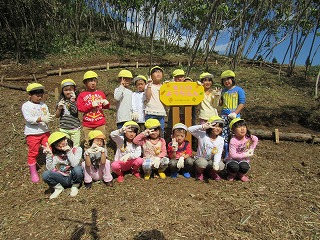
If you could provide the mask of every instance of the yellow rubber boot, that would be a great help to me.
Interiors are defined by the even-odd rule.
[[[160,171],[158,171],[159,176],[161,179],[165,179],[166,178],[166,174],[164,172]]]

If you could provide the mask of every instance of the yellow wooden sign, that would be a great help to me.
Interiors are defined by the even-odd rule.
[[[160,101],[167,106],[197,105],[203,100],[204,96],[204,90],[203,86],[199,85],[195,82],[168,82],[170,83],[165,83],[161,86],[160,91]]]

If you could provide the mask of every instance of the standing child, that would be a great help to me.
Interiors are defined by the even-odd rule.
[[[107,101],[104,92],[97,90],[97,81],[98,76],[95,72],[91,71],[87,71],[84,75],[83,80],[86,90],[80,93],[77,99],[77,107],[80,112],[83,112],[83,118],[82,122],[84,135],[85,139],[85,149],[90,147],[88,143],[88,133],[93,130],[100,130],[105,134],[106,129],[105,128],[106,120],[104,115],[102,109],[108,109],[110,105],[108,99]]]
[[[117,148],[114,160],[111,165],[112,169],[117,175],[117,182],[124,182],[124,172],[131,170],[133,175],[138,178],[140,178],[139,168],[142,166],[143,160],[141,157],[141,146],[137,145],[133,143],[133,139],[135,138],[138,133],[139,126],[136,122],[132,121],[127,121],[129,122],[124,123],[123,128],[113,131],[110,135],[113,140],[116,144]]]
[[[88,135],[90,148],[87,149],[84,154],[84,162],[82,162],[82,168],[84,172],[84,184],[87,189],[90,189],[92,186],[92,181],[98,181],[102,180],[108,186],[113,186],[112,182],[113,178],[111,174],[110,167],[110,162],[107,158],[107,150],[105,147],[105,142],[106,138],[104,134],[99,130],[90,131]]]
[[[213,75],[207,72],[205,72],[200,75],[200,81],[204,88],[204,92],[205,92],[203,101],[200,104],[200,113],[199,111],[200,124],[203,124],[208,121],[208,119],[212,116],[218,116],[218,113],[216,107],[218,106],[221,92],[221,89],[215,88],[217,89],[212,89],[213,79]]]
[[[146,130],[138,135],[133,139],[133,143],[142,146],[143,152],[144,161],[143,162],[142,167],[144,171],[144,176],[145,180],[149,180],[153,169],[158,169],[158,173],[161,179],[165,179],[166,175],[164,172],[168,166],[169,160],[166,156],[167,154],[166,147],[166,143],[164,139],[160,137],[160,127],[161,125],[158,119],[150,119],[146,120],[145,124]]]
[[[61,82],[61,92],[60,99],[57,105],[56,110],[56,117],[60,119],[60,127],[59,131],[65,133],[72,141],[74,146],[76,147],[80,145],[81,128],[81,124],[78,115],[78,110],[76,104],[76,96],[75,92],[76,90],[76,86],[75,82],[71,79],[66,79]]]
[[[82,153],[82,147],[70,147],[68,142],[67,135],[61,132],[55,132],[50,135],[44,151],[47,154],[46,159],[46,166],[47,170],[42,175],[43,181],[47,183],[50,187],[54,187],[54,191],[49,198],[52,199],[58,197],[63,190],[67,187],[71,187],[70,196],[75,197],[78,193],[78,189],[83,179],[83,173],[80,164]]]
[[[123,124],[127,121],[131,120],[132,97],[132,92],[128,87],[130,86],[133,77],[131,72],[127,70],[121,70],[118,75],[118,79],[120,83],[120,86],[114,90],[114,98],[116,101],[116,110],[117,108],[116,119],[117,127],[118,129],[122,128]]]
[[[146,101],[145,114],[145,119],[155,119],[159,120],[162,132],[161,133],[163,137],[165,124],[166,111],[164,106],[160,100],[160,87],[162,86],[161,81],[163,78],[163,70],[160,66],[155,66],[150,69],[150,74],[151,76],[149,77],[147,87],[145,91]]]
[[[195,157],[195,166],[197,173],[197,179],[202,181],[204,178],[204,171],[207,169],[210,177],[217,181],[221,179],[218,172],[224,169],[224,164],[221,160],[223,150],[224,142],[222,137],[220,136],[222,131],[223,124],[223,120],[218,116],[212,116],[207,122],[201,125],[197,125],[189,127],[188,130],[190,133],[198,139],[198,144],[197,153]]]
[[[49,113],[47,105],[42,101],[44,93],[44,86],[38,83],[33,83],[27,86],[26,90],[29,95],[29,100],[22,105],[22,113],[26,121],[26,124],[24,129],[24,133],[26,136],[26,140],[28,147],[28,161],[29,169],[31,177],[31,181],[35,183],[39,182],[39,178],[36,167],[37,160],[36,160],[39,154],[39,149],[41,145],[45,145],[47,141],[50,134],[50,131],[48,127],[48,122],[52,121],[53,117]]]
[[[169,163],[169,168],[171,171],[171,178],[177,178],[178,176],[178,172],[181,168],[184,178],[190,178],[190,173],[189,173],[193,165],[194,161],[195,160],[191,157],[192,155],[192,150],[189,142],[185,140],[185,139],[187,132],[187,126],[181,123],[178,123],[173,126],[172,131],[172,140],[173,141],[168,144],[168,156],[170,160]]]
[[[235,118],[240,118],[240,111],[245,107],[246,98],[244,90],[240,87],[235,85],[236,84],[235,77],[235,73],[230,70],[225,70],[221,75],[221,83],[224,87],[221,94],[220,104],[222,107],[221,117],[224,119],[225,123],[222,134],[225,142],[225,149],[227,154],[228,147],[227,143],[230,130],[229,125],[231,120]]]
[[[133,120],[137,122],[141,130],[144,130],[145,116],[145,112],[144,114],[145,108],[145,93],[144,93],[147,80],[145,76],[141,75],[139,75],[133,79],[135,87],[137,88],[137,91],[132,93],[132,120]]]
[[[229,145],[229,153],[225,161],[227,170],[229,175],[227,177],[229,181],[233,181],[237,176],[241,181],[246,182],[250,180],[246,175],[250,168],[250,160],[253,155],[258,142],[258,138],[250,133],[244,120],[245,119],[235,118],[230,123],[230,128],[233,134],[230,140]]]

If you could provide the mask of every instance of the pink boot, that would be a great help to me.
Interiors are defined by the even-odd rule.
[[[244,174],[238,174],[238,178],[243,182],[247,182],[251,180]]]
[[[216,171],[212,169],[212,170],[209,171],[209,176],[216,181],[220,181],[221,179],[217,172],[218,171]]]
[[[31,177],[31,181],[34,183],[38,183],[40,179],[39,178],[36,167],[36,163],[32,165],[29,165],[29,168]]]
[[[227,177],[227,180],[230,181],[234,181],[234,180],[236,176],[236,174],[234,173],[229,173]]]

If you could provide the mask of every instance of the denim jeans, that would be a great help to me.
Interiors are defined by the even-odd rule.
[[[65,189],[65,187],[69,187],[73,185],[71,184],[77,184],[82,182],[84,177],[83,173],[82,168],[81,166],[75,166],[71,171],[70,175],[66,176],[65,176],[58,172],[54,172],[49,170],[45,171],[42,175],[43,181],[47,183],[48,185],[53,186],[57,185],[59,182]]]

